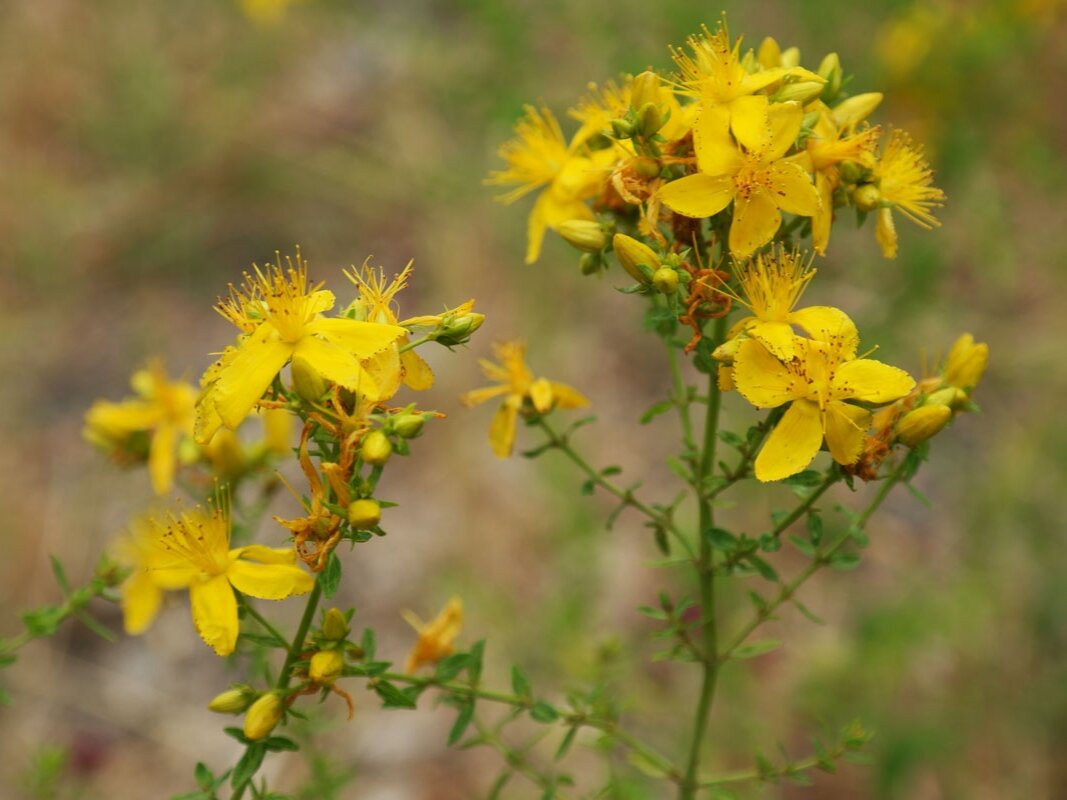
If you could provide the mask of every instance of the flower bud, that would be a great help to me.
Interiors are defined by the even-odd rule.
[[[989,349],[986,343],[975,343],[973,336],[967,333],[959,337],[953,346],[946,360],[944,375],[945,381],[949,384],[960,388],[967,392],[975,387],[983,375],[988,363]]]
[[[557,227],[557,231],[563,239],[576,248],[587,253],[596,253],[602,250],[607,244],[607,238],[597,221],[576,219],[563,222]]]
[[[779,45],[774,38],[769,36],[764,38],[759,47],[757,53],[757,62],[765,69],[772,69],[781,66],[781,50]]]
[[[835,126],[840,130],[850,128],[866,118],[876,109],[883,99],[883,93],[872,92],[852,96],[844,100],[831,110],[832,115]]]
[[[717,347],[712,354],[712,358],[721,363],[728,364],[732,364],[734,360],[742,342],[747,337],[737,336],[733,336]]]
[[[897,440],[908,446],[913,448],[932,437],[945,427],[952,418],[952,410],[947,406],[939,404],[935,405],[925,405],[912,410],[905,414],[898,424],[897,429]]]
[[[616,138],[622,140],[632,138],[634,131],[633,125],[625,119],[618,118],[611,120],[611,128]]]
[[[423,429],[425,421],[425,417],[421,414],[403,414],[396,417],[392,420],[392,427],[396,434],[405,439],[413,439],[420,435]]]
[[[640,108],[637,115],[638,123],[637,127],[642,136],[650,137],[657,133],[664,124],[663,116],[657,103],[653,102],[646,102]]]
[[[794,46],[788,48],[781,53],[781,61],[780,66],[788,68],[794,68],[799,66],[800,62],[800,52],[798,47]]]
[[[857,186],[853,193],[852,197],[854,205],[859,209],[863,211],[871,211],[881,206],[881,193],[877,186],[868,183]]]
[[[641,242],[624,234],[616,234],[613,239],[613,248],[621,266],[636,280],[644,284],[649,283],[651,272],[658,269],[661,265],[659,258],[653,250]]]
[[[254,740],[259,740],[268,736],[278,723],[282,716],[283,706],[281,697],[276,692],[269,692],[259,697],[248,709],[244,723],[244,733],[247,738]]]
[[[819,96],[824,91],[825,83],[821,81],[809,80],[805,81],[794,81],[783,85],[773,94],[773,101],[778,102],[796,101],[802,105]]]
[[[599,253],[584,253],[579,260],[579,267],[582,274],[586,276],[597,274],[603,266],[603,259]]]
[[[365,436],[361,444],[360,454],[363,461],[374,466],[383,465],[390,457],[393,447],[388,437],[380,430],[374,430]]]
[[[658,177],[661,171],[661,165],[659,161],[653,158],[647,157],[643,157],[636,159],[633,163],[633,169],[638,176],[645,179],[652,179]]]
[[[344,614],[338,608],[330,607],[324,616],[324,620],[321,631],[323,638],[333,642],[341,641],[345,638],[349,630],[348,623]]]
[[[647,104],[657,102],[659,98],[660,78],[654,71],[646,70],[633,79],[631,90],[631,107],[636,111],[640,110]]]
[[[347,520],[352,527],[358,530],[367,530],[377,525],[381,519],[381,508],[379,503],[372,499],[358,499],[349,505],[347,511]]]
[[[481,326],[485,319],[485,314],[471,312],[449,319],[444,319],[438,329],[433,335],[434,340],[443,345],[449,347],[464,344],[469,341],[471,335]]]
[[[966,401],[966,394],[958,388],[953,386],[946,386],[932,392],[925,397],[923,401],[923,405],[939,405],[953,408]]]
[[[290,369],[293,382],[293,388],[301,398],[309,402],[316,402],[326,393],[328,386],[319,373],[312,369],[308,363],[303,357],[295,356],[292,360]]]
[[[235,714],[243,712],[252,704],[256,697],[256,692],[248,685],[237,685],[219,694],[209,702],[208,707],[212,712]]]
[[[820,98],[825,102],[830,103],[836,99],[840,91],[843,78],[843,73],[838,54],[834,52],[825,56],[817,71],[819,75],[825,82]]]
[[[857,184],[861,182],[865,171],[861,165],[851,161],[844,161],[839,164],[838,171],[841,178],[845,183]]]
[[[677,291],[679,284],[679,279],[677,271],[669,267],[661,267],[653,273],[652,281],[653,285],[657,291],[665,295],[670,295]]]
[[[337,650],[324,650],[314,653],[310,660],[309,673],[311,680],[320,685],[330,685],[341,675],[344,665],[343,654]]]

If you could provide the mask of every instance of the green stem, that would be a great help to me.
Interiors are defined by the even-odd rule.
[[[401,345],[398,349],[398,353],[404,353],[430,341],[434,341],[435,337],[431,334],[427,334],[417,339],[413,340]]]
[[[304,644],[322,594],[321,579],[321,573],[308,597],[305,609],[297,630],[289,646],[283,666],[273,690],[283,695],[288,688],[291,680],[292,668],[302,653]],[[230,800],[241,800],[248,786],[254,778],[255,772],[235,787]]]
[[[256,620],[275,640],[279,646],[288,649],[289,643],[277,628],[258,612],[247,598],[242,595],[238,594],[239,602],[249,616]]]
[[[732,655],[757,628],[770,618],[777,609],[794,597],[796,593],[817,571],[831,562],[832,558],[853,536],[853,530],[862,530],[874,512],[879,507],[903,476],[906,467],[903,462],[882,484],[872,501],[855,521],[854,525],[825,550],[821,551],[793,581],[782,586],[775,598],[768,602],[745,627],[741,629],[719,656],[719,663],[727,661]]]
[[[672,345],[670,341],[666,340],[668,355],[668,360],[672,376],[673,392],[672,400],[677,409],[682,430],[682,439],[686,452],[690,454],[695,453],[695,444],[691,416],[689,412],[690,401],[688,388],[682,374],[677,348]]]
[[[690,800],[696,795],[702,747],[714,698],[720,662],[716,656],[718,651],[714,563],[713,554],[707,532],[714,524],[714,506],[703,490],[704,482],[714,471],[722,396],[713,373],[709,378],[709,390],[704,431],[704,437],[698,471],[695,477],[699,498],[699,559],[697,564],[703,637],[702,681],[693,727],[685,775],[679,789],[679,800]],[[717,320],[714,329],[714,343],[720,342],[725,337],[726,317]]]
[[[617,486],[606,478],[571,447],[567,438],[559,434],[543,417],[538,417],[538,423],[548,436],[552,446],[560,451],[586,475],[590,481],[618,499],[623,505],[631,507],[643,514],[674,537],[693,558],[695,555],[689,542],[664,513],[660,512],[637,499],[631,489],[623,489]]]

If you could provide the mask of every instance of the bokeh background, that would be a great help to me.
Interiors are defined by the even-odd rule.
[[[37,0],[0,4],[0,546],[0,636],[18,631],[18,609],[57,599],[47,555],[60,556],[74,581],[88,579],[98,553],[151,494],[144,472],[119,473],[80,439],[81,417],[93,399],[126,395],[128,374],[152,355],[194,379],[232,333],[211,304],[244,269],[300,242],[316,276],[345,291],[338,270],[371,255],[391,272],[415,258],[415,282],[402,301],[406,313],[431,313],[474,296],[489,319],[468,350],[432,353],[439,384],[419,402],[449,415],[416,442],[416,457],[387,474],[390,535],[346,556],[347,600],[358,606],[357,624],[378,627],[384,653],[400,660],[412,640],[398,610],[429,616],[454,592],[467,602],[466,642],[489,639],[489,682],[506,687],[510,663],[522,663],[546,697],[602,680],[624,693],[634,726],[668,751],[688,724],[694,678],[684,666],[648,665],[650,623],[633,610],[677,576],[651,566],[656,552],[639,520],[624,514],[612,532],[602,529],[610,504],[578,496],[579,479],[558,456],[497,462],[484,438],[491,410],[462,410],[457,393],[482,383],[475,361],[495,338],[526,337],[534,369],[583,388],[600,420],[578,440],[595,463],[618,463],[653,494],[669,484],[664,462],[677,436],[669,417],[642,428],[636,418],[665,393],[666,369],[633,301],[578,273],[575,255],[551,234],[539,266],[523,267],[526,205],[499,207],[482,181],[524,103],[541,98],[561,114],[592,82],[670,62],[666,47],[718,18],[720,7],[680,0],[293,2]],[[804,598],[829,623],[823,628],[788,614],[776,625],[787,646],[771,656],[727,669],[710,735],[718,768],[743,768],[779,743],[801,755],[818,726],[858,719],[874,732],[869,765],[818,778],[816,788],[766,787],[763,798],[1067,798],[1067,536],[1062,509],[1067,470],[1064,261],[1067,254],[1067,124],[1064,4],[1058,0],[810,2],[721,3],[734,33],[799,45],[807,66],[837,50],[856,91],[885,91],[879,121],[905,127],[924,143],[949,200],[933,233],[901,223],[901,257],[884,262],[868,229],[839,225],[810,299],[845,306],[884,359],[918,370],[966,330],[991,345],[991,367],[977,395],[984,413],[964,417],[938,439],[918,483],[929,505],[901,491],[872,525],[872,546],[858,572],[824,574]],[[15,702],[0,711],[0,797],[146,799],[191,791],[196,760],[223,770],[238,751],[203,704],[233,677],[193,634],[185,601],[177,598],[147,637],[107,644],[76,623],[28,647],[2,678]],[[331,702],[314,786],[297,758],[277,756],[266,767],[274,786],[299,798],[451,798],[484,796],[501,764],[493,753],[444,749],[451,710],[377,713],[373,696],[360,694],[353,724]],[[725,515],[756,530],[786,497],[755,495]],[[640,776],[620,783],[619,797],[657,796]],[[581,740],[571,768],[599,771]],[[102,602],[93,612],[120,631],[116,609]],[[503,796],[540,796],[517,779]],[[730,418],[748,425],[742,404],[728,402]],[[354,776],[344,788],[331,787],[323,774]],[[279,498],[277,512],[293,516],[292,501]]]

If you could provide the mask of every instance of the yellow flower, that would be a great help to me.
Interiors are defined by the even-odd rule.
[[[905,371],[871,359],[854,358],[857,339],[852,328],[822,341],[797,337],[794,343],[794,359],[782,362],[755,338],[741,341],[733,366],[733,378],[740,393],[757,408],[772,408],[791,403],[755,460],[755,475],[761,481],[781,480],[805,469],[815,457],[824,439],[833,458],[842,465],[854,464],[860,455],[871,419],[871,411],[850,401],[878,404],[891,402],[907,394],[916,383]]]
[[[334,306],[334,294],[307,284],[307,264],[297,251],[295,269],[290,261],[286,270],[279,261],[264,271],[255,266],[255,275],[248,274],[241,292],[231,287],[231,298],[219,304],[218,311],[244,332],[236,347],[227,348],[218,362],[209,369],[202,380],[204,390],[197,403],[196,440],[205,444],[222,425],[233,430],[246,418],[283,367],[291,361],[312,374],[376,400],[381,396],[379,387],[360,361],[372,358],[407,332],[402,327],[340,318],[326,318],[321,314]]]
[[[216,503],[206,511],[198,507],[190,511],[150,520],[152,549],[145,561],[150,580],[158,586],[170,589],[188,588],[194,624],[201,637],[218,654],[224,656],[233,652],[239,632],[238,609],[234,590],[259,599],[279,600],[309,592],[314,584],[314,579],[295,565],[296,554],[292,547],[274,548],[258,545],[230,548],[230,519],[225,503]],[[125,604],[127,625],[155,614],[148,591],[130,596]]]
[[[517,418],[527,398],[537,413],[543,414],[555,407],[567,409],[585,406],[589,401],[579,392],[568,385],[543,378],[535,379],[525,362],[525,344],[516,340],[493,345],[499,364],[483,359],[479,362],[485,375],[500,385],[473,390],[464,394],[460,400],[467,406],[478,405],[496,397],[504,396],[504,401],[492,420],[489,436],[494,453],[500,457],[507,457],[513,451]]]
[[[132,376],[131,385],[138,396],[118,403],[97,400],[85,416],[84,437],[95,445],[109,452],[113,457],[136,456],[133,452],[137,435],[145,434],[149,437],[147,461],[154,492],[161,495],[170,491],[176,469],[177,453],[182,438],[192,435],[196,389],[184,381],[169,381],[161,362],[155,359]]]
[[[697,98],[704,107],[721,106],[727,108],[727,117],[737,108],[736,101],[771,87],[788,79],[824,82],[817,74],[796,66],[774,66],[766,69],[759,61],[745,60],[753,66],[753,71],[748,70],[740,57],[741,37],[732,46],[726,21],[721,19],[714,34],[706,26],[702,26],[701,33],[687,38],[687,44],[693,55],[672,47],[672,56],[680,71],[680,81],[684,93]]]
[[[969,396],[983,375],[988,364],[989,350],[987,343],[976,343],[971,333],[965,333],[959,337],[952,347],[946,360],[943,372],[944,382],[949,385],[961,389]]]
[[[169,574],[157,572],[156,568],[162,563],[162,554],[156,545],[157,532],[149,516],[143,515],[133,520],[126,531],[116,541],[113,548],[115,559],[131,571],[119,588],[125,630],[128,635],[140,635],[148,629],[158,613],[165,590],[185,588],[183,582],[170,580]]]
[[[810,160],[815,179],[815,185],[821,200],[820,207],[812,219],[812,234],[814,250],[823,255],[828,243],[834,210],[833,193],[840,182],[838,167],[842,162],[852,162],[867,167],[874,167],[874,155],[879,129],[870,127],[857,131],[855,127],[876,108],[883,97],[879,92],[853,96],[832,109],[820,102],[813,105],[817,118],[811,134],[805,141],[805,153]]]
[[[435,619],[428,623],[423,623],[414,613],[407,611],[403,613],[403,617],[419,634],[418,639],[406,661],[405,672],[412,675],[422,664],[433,664],[454,653],[454,642],[462,626],[463,608],[461,599],[453,596]]]
[[[270,25],[278,23],[284,16],[288,8],[300,0],[238,0],[241,9],[250,20],[262,25]]]
[[[781,211],[812,217],[820,207],[819,195],[803,167],[785,157],[795,141],[802,125],[803,111],[796,102],[770,104],[763,95],[740,98],[734,102],[732,115],[718,107],[705,108],[695,122],[693,133],[698,172],[666,184],[657,191],[662,203],[675,212],[688,217],[700,218],[713,216],[734,202],[733,216],[729,236],[729,247],[735,258],[743,258],[771,240],[781,225]]]
[[[357,286],[359,295],[350,307],[356,319],[379,324],[395,326],[399,324],[394,308],[396,295],[407,286],[407,281],[413,270],[410,262],[390,283],[386,283],[384,270],[380,268],[376,271],[370,264],[368,258],[359,271],[344,272],[345,276]],[[432,370],[422,357],[412,350],[400,353],[400,346],[408,343],[410,337],[406,333],[364,364],[379,387],[381,400],[391,398],[403,384],[414,390],[427,390],[433,385],[434,378]]]
[[[558,122],[549,109],[525,106],[525,117],[515,126],[516,137],[503,144],[497,153],[507,162],[507,169],[491,173],[486,184],[517,187],[499,197],[502,202],[509,204],[531,192],[543,188],[535,203],[528,222],[528,243],[525,261],[530,265],[538,259],[546,230],[556,228],[564,222],[576,219],[591,220],[595,217],[585,201],[598,193],[614,158],[610,150],[599,151],[586,155],[579,142],[568,148]]]
[[[896,209],[912,222],[927,230],[940,225],[931,210],[942,205],[946,195],[942,190],[932,185],[933,173],[920,148],[912,144],[909,135],[895,129],[874,169],[874,175],[881,202],[877,217],[876,237],[886,258],[896,258],[898,239],[891,210]]]
[[[737,299],[753,313],[739,320],[730,331],[728,341],[743,333],[758,340],[777,358],[788,360],[794,356],[794,324],[815,339],[826,340],[833,335],[842,335],[855,330],[847,316],[839,309],[828,306],[815,306],[793,310],[803,292],[815,273],[810,259],[805,260],[800,253],[778,248],[766,253],[761,253],[736,269],[743,296]],[[858,343],[854,341],[846,345],[854,351]]]

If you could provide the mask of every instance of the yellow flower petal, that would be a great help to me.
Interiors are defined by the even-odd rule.
[[[904,396],[914,388],[916,381],[904,370],[870,359],[858,359],[842,363],[835,371],[832,384],[835,395],[841,399],[852,398],[871,403],[883,403],[890,402]]]
[[[833,220],[833,201],[832,197],[833,185],[830,179],[822,172],[816,172],[815,177],[815,186],[820,199],[820,205],[818,210],[812,217],[812,242],[814,250],[820,255],[824,255],[830,237],[830,233]]]
[[[777,161],[770,169],[774,200],[779,208],[789,213],[810,217],[819,211],[821,201],[817,190],[807,173],[797,164],[787,161]]]
[[[511,388],[507,385],[500,385],[496,386],[486,387],[469,391],[461,395],[460,400],[464,405],[470,407],[481,404],[489,400],[509,393]]]
[[[233,586],[244,595],[269,600],[280,600],[295,595],[307,594],[314,587],[314,578],[299,567],[291,564],[259,563],[237,559],[230,566],[225,575]]]
[[[508,457],[512,452],[515,438],[518,409],[518,404],[510,402],[515,396],[511,396],[498,410],[492,420],[489,433],[490,443],[495,454],[499,457]]]
[[[834,341],[839,347],[841,360],[848,360],[854,358],[859,342],[858,332],[854,323],[842,310],[828,306],[812,306],[790,312],[789,321],[799,327],[813,339],[824,342]]]
[[[236,597],[225,575],[219,575],[206,581],[192,585],[189,590],[193,621],[197,631],[203,640],[220,656],[230,655],[235,648],[239,630],[239,626]]]
[[[898,237],[890,208],[879,208],[877,214],[875,234],[877,241],[882,249],[883,257],[895,260],[898,250]]]
[[[767,116],[767,123],[769,130],[766,149],[763,156],[767,161],[774,161],[783,157],[793,145],[800,131],[803,120],[803,110],[797,102],[773,103],[768,107]]]
[[[427,390],[433,386],[434,380],[434,374],[428,363],[417,353],[413,350],[409,350],[402,353],[400,357],[403,370],[403,380],[405,385],[412,390],[419,391]]]
[[[770,140],[770,130],[768,114],[769,101],[765,95],[752,95],[738,98],[730,104],[730,127],[738,142],[750,153],[763,153]]]
[[[589,400],[581,393],[572,387],[566,384],[554,381],[550,381],[551,386],[555,401],[555,407],[562,409],[570,409],[582,407],[589,405]]]
[[[735,173],[739,167],[740,156],[730,134],[730,109],[725,106],[711,106],[701,109],[693,125],[693,145],[699,171],[704,174],[715,176]]]
[[[296,564],[296,551],[291,547],[274,548],[261,545],[249,545],[231,550],[229,554],[230,559],[243,558],[265,564]]]
[[[170,425],[160,425],[155,431],[151,438],[148,463],[148,469],[154,491],[159,495],[167,494],[172,487],[176,464],[176,456],[175,449],[177,445],[178,432],[176,428]]]
[[[861,407],[840,401],[830,401],[827,405],[823,420],[827,445],[833,458],[840,464],[847,465],[855,463],[862,451],[866,433],[870,426],[872,415],[870,411]]]
[[[553,404],[553,395],[551,383],[546,378],[540,378],[532,382],[529,388],[529,396],[536,410],[542,414],[550,410]]]
[[[369,322],[339,318],[319,318],[308,324],[305,329],[307,333],[316,334],[333,344],[351,353],[359,359],[367,359],[382,351],[407,333],[406,329],[396,325]]]
[[[275,339],[266,339],[274,329],[264,324],[237,349],[229,363],[224,366],[216,382],[203,400],[210,398],[223,424],[232,430],[236,429],[247,416],[293,353],[293,346]]]
[[[750,255],[758,248],[771,240],[781,224],[781,216],[775,201],[765,192],[756,190],[746,199],[738,197],[735,203],[734,215],[729,235],[729,248],[734,258],[744,258]]]
[[[327,341],[309,336],[302,339],[298,344],[294,353],[294,357],[302,358],[310,368],[327,380],[358,392],[372,401],[380,398],[380,388],[372,376],[364,369],[355,355],[351,352]]]
[[[727,175],[710,175],[703,172],[683,177],[662,186],[657,192],[661,202],[674,212],[691,218],[703,218],[712,216],[725,208],[734,197],[735,188],[732,178]]]
[[[807,400],[797,400],[792,403],[768,438],[757,457],[754,465],[756,478],[765,482],[783,479],[799,472],[807,467],[817,454],[823,440],[823,430],[819,405]]]
[[[764,321],[753,317],[747,327],[747,333],[752,337],[759,340],[773,355],[782,360],[787,360],[793,357],[794,349],[793,345],[795,334],[791,325],[785,322]]]
[[[156,616],[161,605],[163,592],[156,584],[147,569],[133,572],[122,585],[120,590],[125,632],[129,635],[140,635],[148,628]]]
[[[758,408],[774,408],[795,398],[794,389],[795,376],[757,340],[747,339],[740,344],[733,363],[733,381],[741,395]]]

